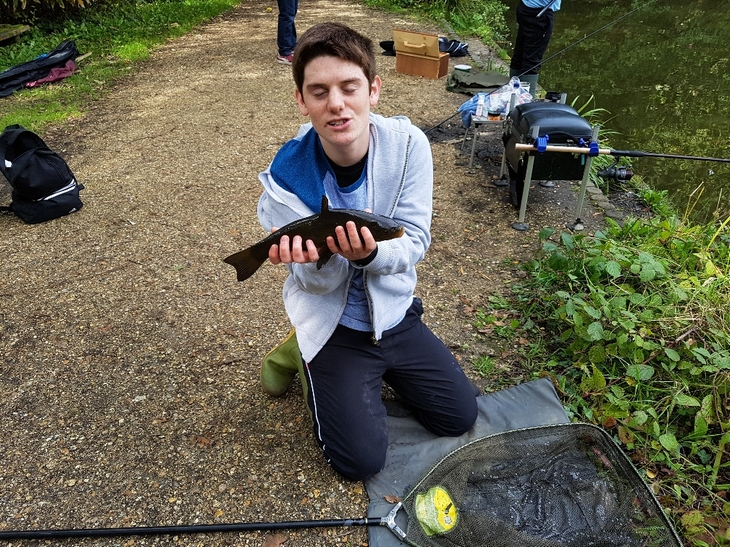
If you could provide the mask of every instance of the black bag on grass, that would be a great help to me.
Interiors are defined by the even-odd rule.
[[[50,149],[38,135],[18,125],[10,125],[0,135],[0,170],[12,187],[12,202],[9,207],[0,208],[11,211],[26,223],[33,224],[46,221],[75,212],[83,206],[78,193],[84,187],[77,183],[72,172],[64,160],[56,153]]]
[[[9,68],[0,73],[0,97],[5,97],[20,89],[24,88],[26,84],[46,77],[53,68],[57,68],[64,67],[68,60],[72,60],[79,56],[79,52],[74,41],[67,40],[62,42],[53,50],[34,59]]]

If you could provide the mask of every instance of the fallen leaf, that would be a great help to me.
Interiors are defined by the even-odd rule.
[[[389,503],[390,503],[394,504],[402,501],[402,500],[399,496],[391,495],[387,495],[383,498]]]
[[[606,429],[610,429],[616,426],[617,422],[615,418],[611,416],[604,416],[602,420],[602,426]]]
[[[195,438],[195,442],[198,447],[203,448],[209,445],[211,441],[210,440],[209,438],[202,436],[197,436],[196,434]]]

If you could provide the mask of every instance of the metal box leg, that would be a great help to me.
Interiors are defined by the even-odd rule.
[[[532,176],[533,169],[536,156],[532,151],[529,155],[523,187],[522,196],[518,220],[517,222],[512,223],[512,227],[517,230],[522,231],[529,229],[529,224],[525,223],[525,216]],[[539,132],[539,126],[534,126],[531,130],[531,136],[533,140],[537,139]]]
[[[593,157],[589,155],[586,155],[583,176],[576,209],[576,218],[575,222],[566,224],[566,227],[572,230],[583,230],[584,226],[581,217],[582,210],[588,185]],[[594,141],[598,139],[599,127],[594,125],[592,132],[592,140]]]

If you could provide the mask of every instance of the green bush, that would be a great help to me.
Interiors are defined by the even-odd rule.
[[[529,279],[520,289],[521,294],[541,295],[525,303],[526,324],[533,335],[541,335],[546,357],[542,372],[554,377],[574,418],[602,425],[629,451],[666,507],[670,507],[689,535],[706,533],[715,517],[724,511],[723,493],[730,485],[726,447],[730,441],[730,255],[729,217],[724,223],[695,226],[673,219],[631,220],[621,226],[607,218],[609,228],[593,236],[542,230],[543,253],[528,264]]]
[[[508,10],[507,6],[499,0],[365,0],[366,4],[372,7],[396,11],[406,11],[410,13],[419,13],[433,20],[444,21],[449,24],[459,36],[476,36],[480,38],[486,43],[491,45],[504,40],[508,33],[508,28],[504,19],[504,13]]]
[[[34,23],[35,21],[42,20],[54,19],[70,13],[75,13],[86,5],[89,0],[0,0],[0,10],[5,11],[9,23]]]
[[[5,12],[2,23],[19,23],[35,25],[45,25],[57,23],[69,18],[77,17],[90,7],[99,10],[109,8],[118,8],[124,6],[134,6],[136,0],[0,0],[0,11]]]

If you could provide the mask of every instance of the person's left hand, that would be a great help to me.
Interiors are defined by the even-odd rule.
[[[337,226],[335,230],[335,237],[327,236],[327,245],[330,251],[341,255],[350,261],[358,261],[366,258],[377,248],[377,243],[367,227],[362,227],[359,234],[355,222],[351,221],[346,223],[345,227]]]

